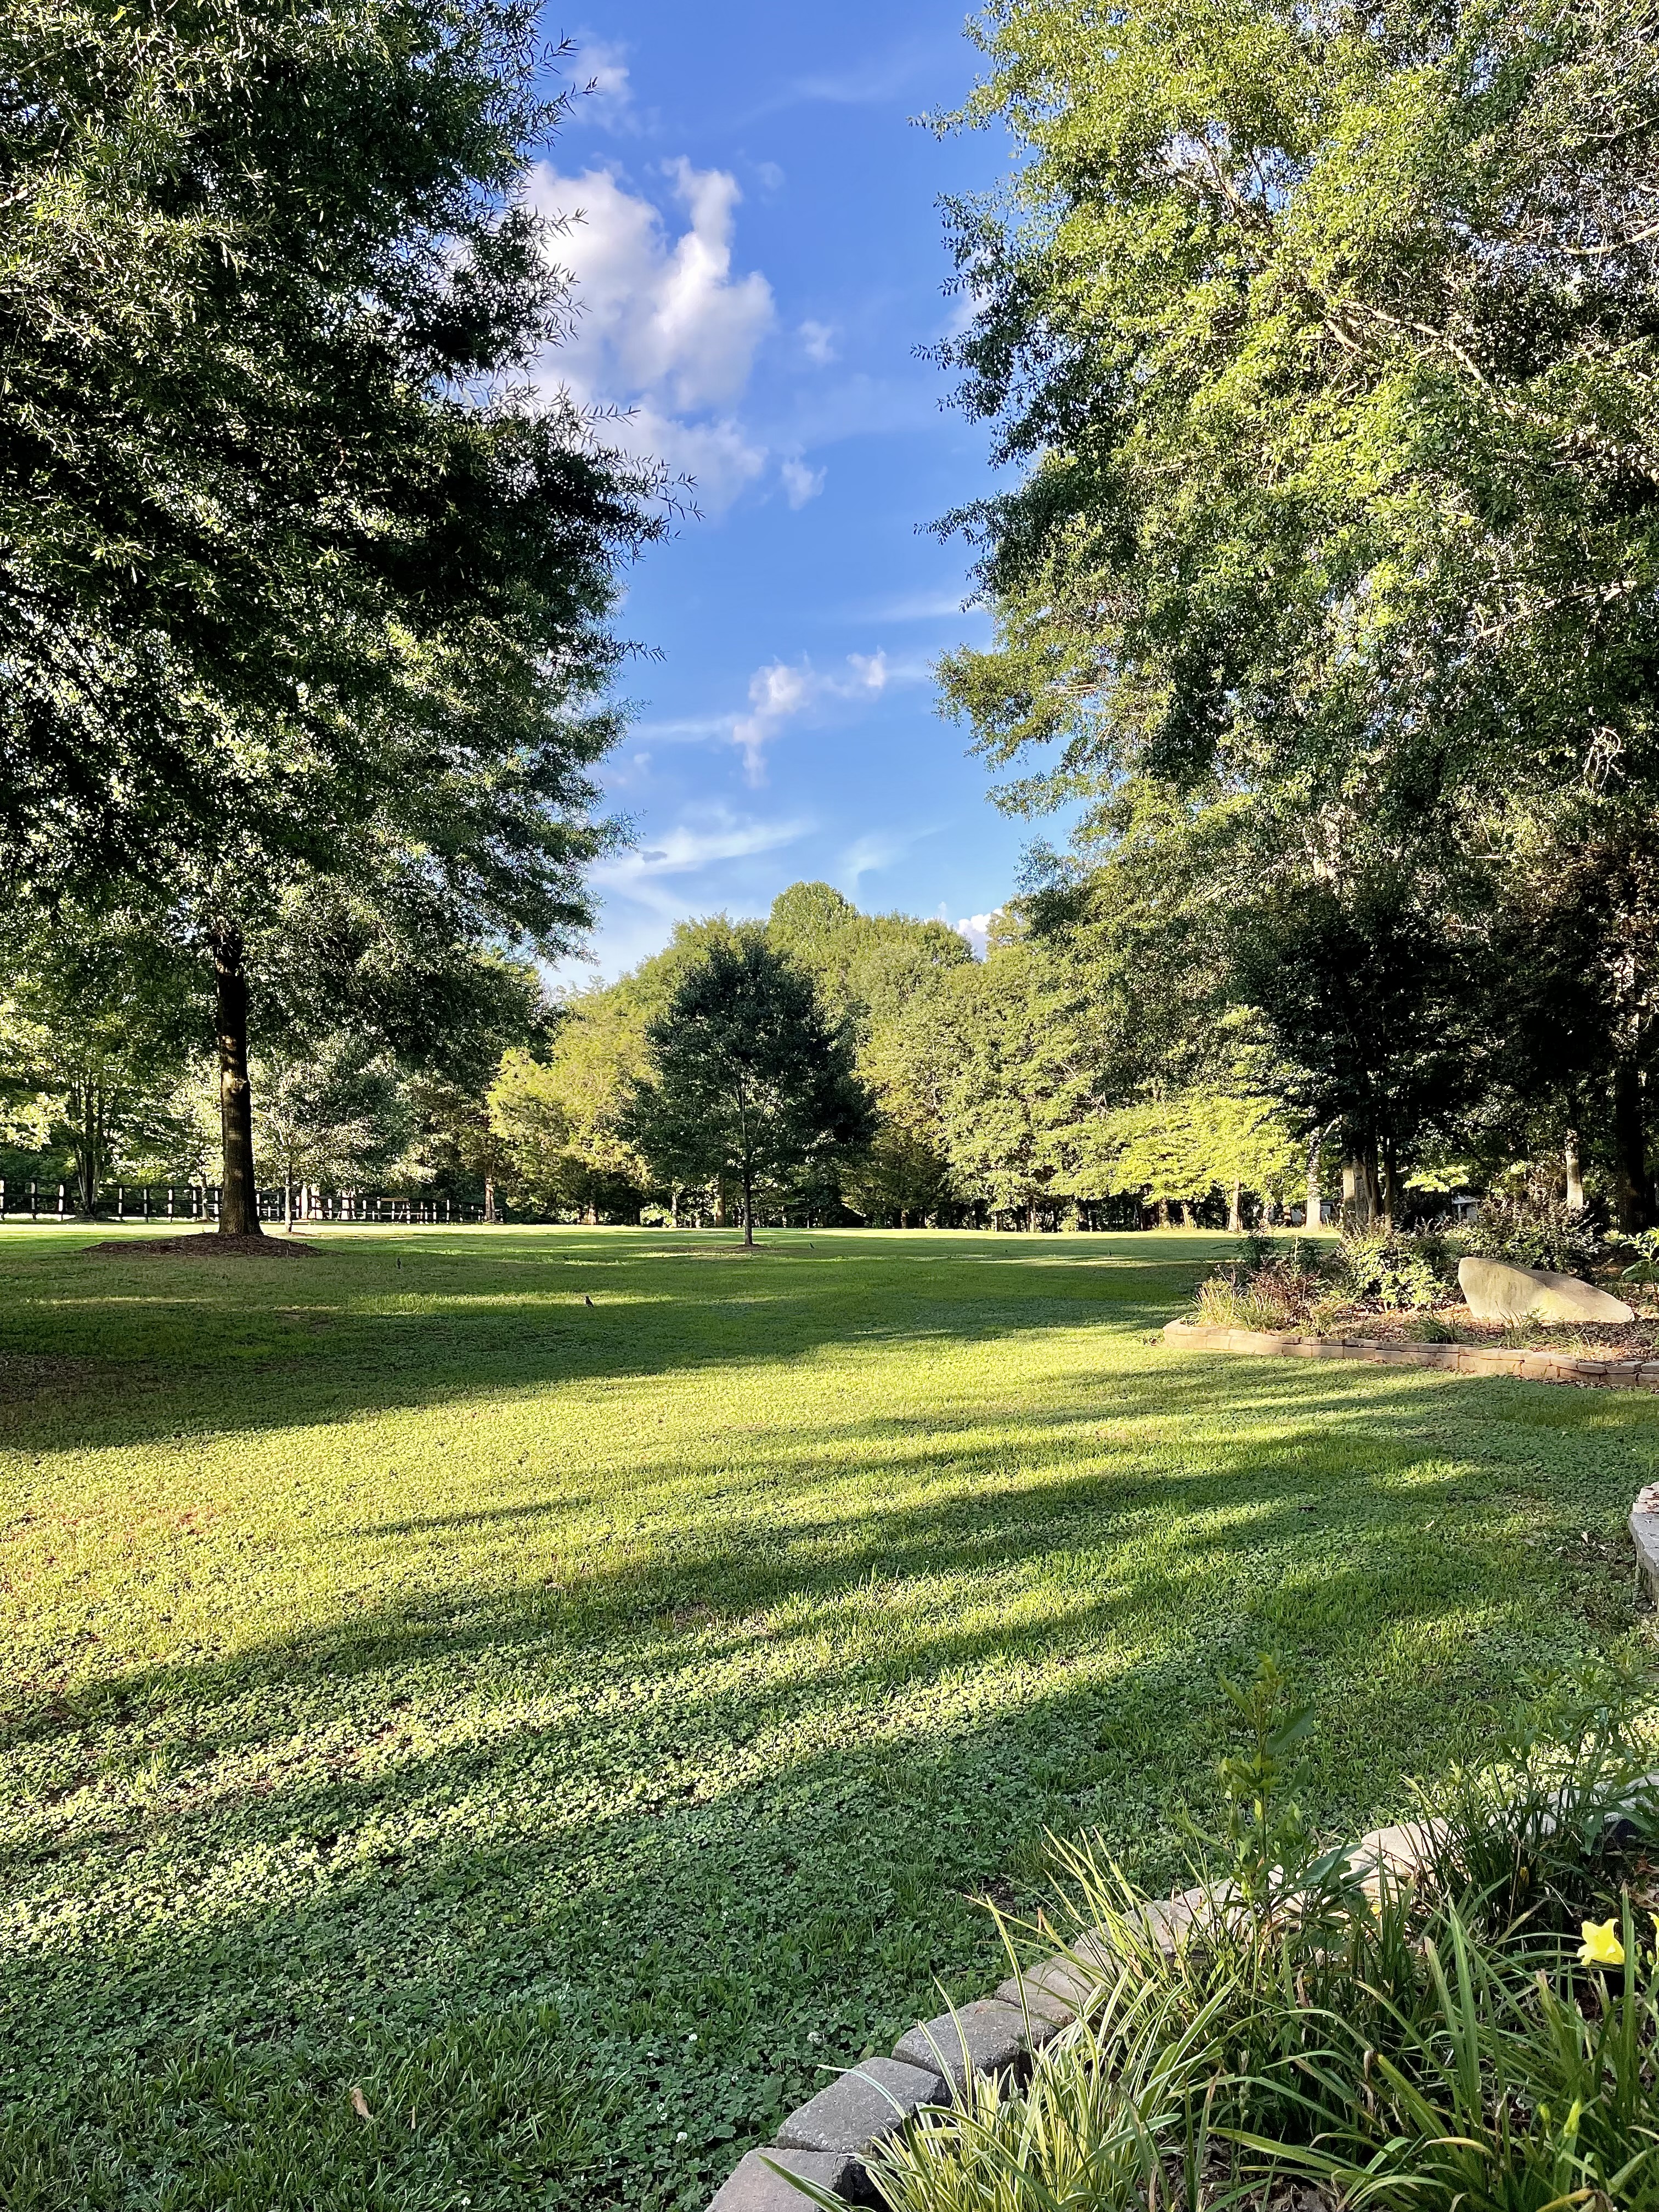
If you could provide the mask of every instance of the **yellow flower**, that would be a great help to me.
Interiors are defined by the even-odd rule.
[[[1605,1923],[1582,1923],[1581,1927],[1583,1940],[1578,1954],[1579,1962],[1583,1965],[1619,1966],[1626,1961],[1622,1944],[1614,1931],[1614,1920],[1610,1917]]]

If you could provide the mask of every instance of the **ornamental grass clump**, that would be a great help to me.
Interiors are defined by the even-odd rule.
[[[1462,1775],[1421,1832],[1434,1847],[1411,1882],[1315,1843],[1287,1789],[1311,1720],[1271,1659],[1228,1691],[1245,1740],[1220,1767],[1223,1823],[1212,1834],[1188,1824],[1204,1893],[1185,1914],[1148,1905],[1095,1842],[1056,1846],[1060,1889],[1053,1911],[1004,1932],[1070,1960],[1089,1983],[1079,2021],[1041,2052],[1024,2087],[981,2083],[963,2105],[925,2116],[871,2161],[884,2200],[897,2212],[1218,2212],[1233,2205],[1420,2208],[1420,2212],[1659,2212],[1659,1925],[1629,1893],[1659,1826],[1637,1769],[1642,1754],[1628,1680],[1575,1678],[1549,1694],[1488,1772]],[[1580,1727],[1584,1736],[1549,1744],[1549,1723]]]
[[[1247,1241],[1240,1258],[1224,1263],[1196,1291],[1197,1319],[1202,1326],[1272,1330],[1316,1327],[1322,1310],[1330,1304],[1331,1288],[1320,1253],[1300,1238],[1279,1247],[1255,1238]]]

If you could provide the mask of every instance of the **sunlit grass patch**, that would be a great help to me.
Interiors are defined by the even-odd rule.
[[[1638,1640],[1629,1579],[1607,1565],[1631,1495],[1656,1472],[1656,1409],[1523,1384],[1202,1358],[1148,1340],[1213,1261],[1216,1238],[779,1234],[740,1268],[678,1264],[714,1243],[657,1231],[330,1232],[294,1267],[85,1259],[73,1232],[0,1234],[0,1448],[4,1448],[6,2094],[0,2201],[44,2208],[325,2204],[690,2207],[818,2076],[999,1974],[980,1892],[1029,1895],[1042,1876],[1044,1830],[1099,1826],[1138,1879],[1164,1881],[1179,1866],[1175,1808],[1212,1790],[1215,1672],[1284,1646],[1321,1709],[1316,1817],[1362,1826],[1482,1729],[1529,1667]],[[378,2083],[425,2068],[444,2086],[393,2143]]]

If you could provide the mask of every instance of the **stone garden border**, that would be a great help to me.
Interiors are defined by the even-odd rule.
[[[772,2145],[748,2153],[713,2199],[708,2212],[801,2212],[807,2201],[786,2177],[792,2174],[862,2206],[878,2202],[866,2173],[864,2155],[926,2106],[943,2105],[962,2093],[970,2075],[998,2073],[1020,2081],[1028,2073],[1035,2053],[1066,2027],[1107,1985],[1112,1950],[1108,1931],[1090,1929],[1060,1954],[1002,1982],[992,1994],[911,2028],[896,2045],[893,2057],[871,2057],[848,2069],[784,2120]],[[1408,1880],[1433,1853],[1436,1840],[1431,1824],[1415,1821],[1370,1831],[1350,1850],[1348,1862],[1370,1896],[1377,1899],[1385,1874],[1391,1883]],[[1208,1902],[1211,1893],[1200,1884],[1141,1908],[1148,1937],[1171,1955]]]
[[[1295,1333],[1201,1327],[1177,1319],[1164,1326],[1164,1341],[1179,1348],[1227,1352],[1259,1356],[1346,1358],[1398,1366],[1595,1387],[1659,1389],[1659,1360],[1606,1361],[1542,1350],[1507,1350],[1448,1343],[1397,1344],[1359,1338],[1310,1336]]]
[[[1020,2081],[1041,2047],[1073,2023],[1103,1985],[1111,1941],[1104,1930],[1086,1931],[1061,1954],[1001,1982],[994,1992],[908,2030],[890,2057],[874,2057],[847,2069],[783,2120],[772,2145],[748,2153],[714,2196],[708,2212],[800,2212],[808,2201],[787,2176],[810,2181],[858,2206],[876,2203],[864,2156],[926,2106],[943,2105],[963,2092],[969,2075],[999,2073]],[[1462,1372],[1621,1387],[1659,1387],[1659,1363],[1605,1363],[1547,1353],[1491,1352],[1460,1346],[1386,1346],[1363,1340],[1316,1339],[1279,1333],[1200,1328],[1176,1320],[1164,1329],[1165,1340],[1203,1348],[1255,1353],[1355,1358]],[[1434,1852],[1433,1825],[1410,1821],[1367,1832],[1348,1853],[1350,1865],[1374,1899],[1383,1881],[1408,1881]],[[1210,1897],[1201,1884],[1142,1907],[1147,1934],[1171,1954]],[[1639,1575],[1659,1602],[1659,1483],[1636,1498],[1629,1520]]]

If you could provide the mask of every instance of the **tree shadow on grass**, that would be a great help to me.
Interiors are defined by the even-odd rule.
[[[1436,1776],[1535,1664],[1628,1631],[1628,1584],[1594,1602],[1596,1571],[1559,1553],[1583,1524],[1613,1528],[1650,1467],[1656,1410],[1644,1401],[1510,1382],[1156,1352],[1092,1376],[1073,1364],[1012,1377],[998,1397],[948,1384],[918,1414],[745,1425],[753,1463],[684,1513],[683,1461],[641,1446],[627,1463],[638,1545],[563,1556],[573,1496],[474,1495],[451,1510],[368,1521],[367,1547],[451,1546],[434,1586],[341,1606],[327,1621],[230,1653],[104,1669],[12,1711],[11,1759],[25,1794],[0,1855],[12,1931],[0,1977],[10,2087],[57,2146],[63,2185],[38,2205],[168,2203],[218,2212],[211,2160],[184,2161],[161,2119],[168,2077],[180,2052],[224,2051],[281,2081],[379,2080],[377,2056],[443,2044],[456,2135],[471,2139],[497,2077],[480,2058],[491,2027],[550,2003],[586,2082],[615,2098],[597,2163],[535,2177],[545,2205],[692,2205],[787,2104],[951,1994],[978,1995],[1000,1971],[994,1933],[963,1895],[1000,1881],[1030,1894],[1044,1827],[1097,1826],[1133,1874],[1158,1881],[1180,1872],[1170,1817],[1180,1797],[1204,1802],[1225,1730],[1213,1680],[1278,1644],[1322,1714],[1310,1809],[1339,1834],[1407,1808],[1406,1773]],[[586,1338],[587,1369],[547,1346],[496,1346],[494,1379],[434,1369],[428,1321],[415,1316],[422,1369],[385,1370],[378,1315],[245,1425],[270,1426],[556,1382],[811,1353],[878,1330],[985,1341],[1079,1326],[1072,1295],[922,1301],[865,1287],[835,1310],[777,1304],[766,1342]],[[247,2179],[246,2203],[300,2209],[331,2200],[306,2161]],[[444,2189],[505,2208],[526,2189],[483,2154]],[[477,1580],[470,1541],[498,1528],[514,1537],[507,1579]],[[150,1434],[177,1431],[190,1370],[165,1376]],[[99,2142],[120,2189],[94,2194]],[[1113,1302],[1119,1326],[1139,1326],[1146,1304]]]
[[[154,2171],[160,2081],[179,2052],[227,2048],[344,2087],[380,2057],[550,2003],[582,2062],[617,2099],[605,2158],[550,2204],[689,2203],[833,2063],[889,2043],[911,2017],[983,1990],[1001,1971],[991,1924],[965,1898],[1001,1877],[1029,1888],[1041,1828],[1097,1823],[1133,1872],[1174,1875],[1170,1816],[1179,1796],[1202,1801],[1225,1729],[1213,1685],[1277,1630],[1292,1632],[1298,1671],[1349,1747],[1316,1812],[1344,1832],[1403,1806],[1402,1769],[1431,1775],[1468,1740],[1455,1723],[1504,1688],[1530,1619],[1536,1656],[1541,1586],[1504,1589],[1477,1539],[1443,1549],[1437,1581],[1401,1555],[1407,1515],[1384,1513],[1316,1567],[1325,1602],[1308,1619],[1273,1611],[1297,1565],[1294,1507],[1255,1472],[1222,1528],[1177,1528],[1167,1581],[1097,1577],[1042,1617],[884,1620],[879,1592],[855,1571],[878,1553],[897,1588],[938,1574],[929,1513],[888,1511],[831,1583],[713,1543],[687,1565],[731,1610],[687,1635],[651,1622],[662,1590],[621,1567],[591,1590],[578,1644],[561,1607],[492,1599],[441,1622],[398,1605],[211,1667],[128,1677],[79,1731],[94,1762],[128,1731],[153,1760],[174,1747],[189,1764],[143,1797],[107,1768],[18,1838],[5,1869],[7,1893],[41,1917],[4,1966],[13,2086],[68,2139],[110,2126],[100,2081],[125,2065],[159,2087],[127,2100],[116,2134],[131,2176]],[[1462,1624],[1474,1608],[1506,1629],[1460,1714],[1387,1634]],[[992,1554],[1017,1571],[1089,1528],[976,1532],[963,1513],[943,1522],[959,1572]],[[810,1608],[779,1622],[778,1601],[806,1597]],[[1066,1495],[1087,1520],[1086,1485]]]

